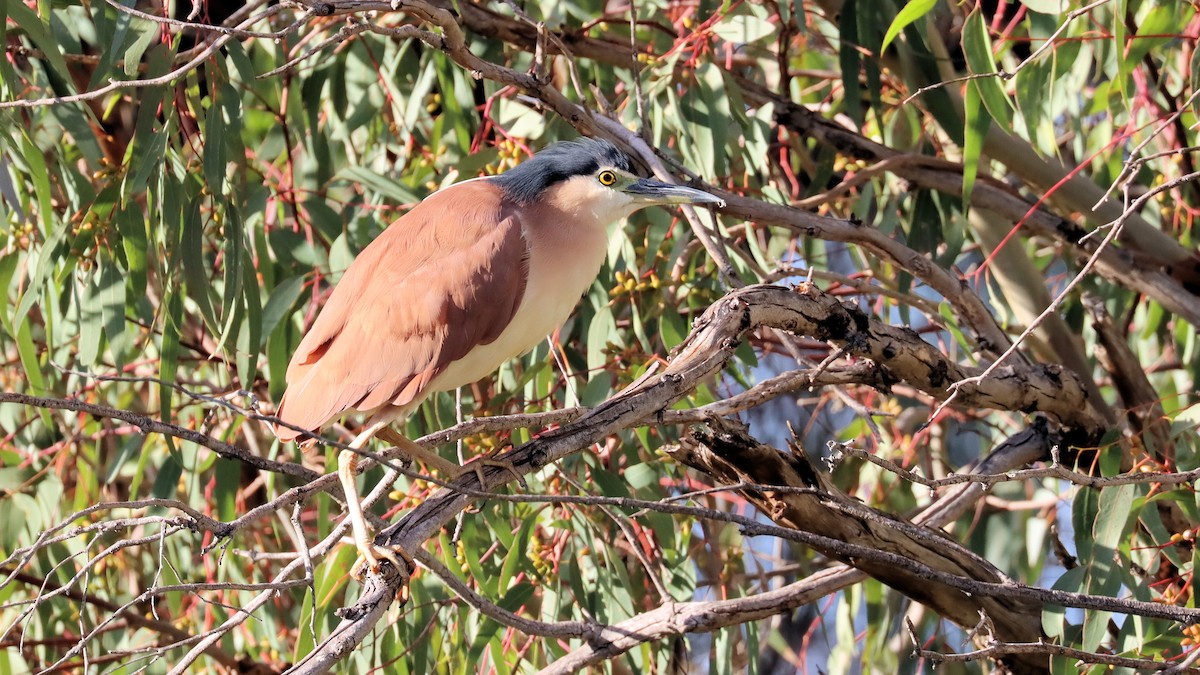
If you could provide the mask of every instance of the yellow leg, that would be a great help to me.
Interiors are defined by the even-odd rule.
[[[507,470],[524,486],[524,479],[511,462],[484,457],[461,466],[448,460],[416,443],[391,427],[386,427],[376,432],[378,438],[392,444],[412,460],[423,462],[426,466],[436,469],[452,481],[468,471],[473,471],[478,478],[481,488],[486,489],[487,485],[483,471],[484,466],[495,466]]]
[[[387,421],[380,420],[371,422],[351,443],[348,450],[339,452],[337,473],[346,499],[346,505],[355,543],[360,553],[360,559],[353,567],[351,573],[354,578],[361,580],[367,569],[377,573],[380,568],[379,557],[387,560],[403,575],[416,568],[411,555],[398,546],[392,548],[379,546],[375,544],[369,527],[364,517],[355,479],[360,455],[352,450],[362,449],[381,428],[386,428]],[[400,563],[402,557],[407,566]]]
[[[409,439],[403,434],[390,427],[385,427],[377,432],[376,436],[380,439],[395,446],[410,460],[422,462],[428,467],[438,471],[448,478],[453,479],[461,475],[463,467],[440,456]]]

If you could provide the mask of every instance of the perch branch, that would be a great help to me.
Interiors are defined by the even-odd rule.
[[[829,340],[850,342],[889,371],[911,374],[917,387],[946,387],[954,380],[945,376],[956,366],[913,332],[887,327],[810,286],[801,292],[773,286],[751,286],[731,293],[706,311],[663,372],[649,374],[579,419],[500,456],[521,473],[531,472],[579,451],[636,422],[658,414],[725,366],[741,339],[754,328],[770,327]],[[1008,409],[1034,409],[1043,404],[1071,422],[1091,426],[1097,424],[1071,375],[1037,368],[1019,369],[1012,366],[1007,374],[979,384],[972,394],[978,403],[989,400]],[[487,466],[477,475],[471,471],[455,480],[450,488],[439,491],[376,537],[378,543],[415,551],[475,500],[462,490],[490,491],[514,479],[509,471]],[[388,574],[382,583],[371,584],[352,607],[347,608],[333,638],[318,645],[294,674],[326,672],[345,653],[360,643],[384,614],[403,584],[401,575]]]

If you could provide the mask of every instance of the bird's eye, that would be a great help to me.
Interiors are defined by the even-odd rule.
[[[603,170],[597,176],[597,178],[602,185],[607,186],[611,186],[617,182],[617,176],[613,171],[607,170]]]

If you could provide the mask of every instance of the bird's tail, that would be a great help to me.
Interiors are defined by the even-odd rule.
[[[301,437],[308,437],[312,430],[307,429],[303,429],[289,419],[288,412],[290,408],[287,404],[288,400],[288,392],[285,393],[276,410],[275,416],[278,421],[270,425],[273,432],[280,441],[285,443],[296,440]]]

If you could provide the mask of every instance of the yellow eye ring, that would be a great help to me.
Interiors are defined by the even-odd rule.
[[[605,186],[613,186],[617,181],[617,176],[613,171],[605,170],[600,172],[597,176],[598,181]]]

